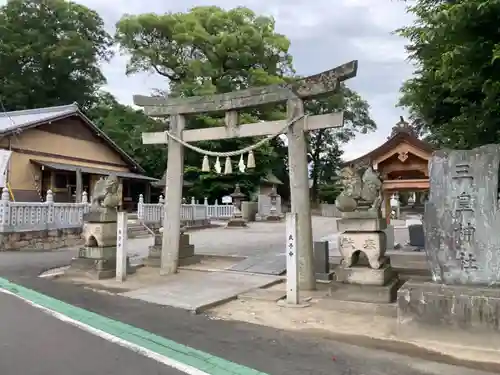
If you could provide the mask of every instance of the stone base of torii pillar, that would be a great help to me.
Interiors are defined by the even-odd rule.
[[[201,262],[201,257],[195,254],[195,246],[191,244],[189,234],[185,233],[185,229],[183,226],[180,230],[179,250],[178,265],[181,266],[185,266]],[[145,266],[154,267],[161,267],[162,240],[163,230],[163,226],[157,230],[155,230],[154,243],[149,249],[148,257],[144,261]]]

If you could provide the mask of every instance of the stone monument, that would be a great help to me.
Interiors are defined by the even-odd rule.
[[[119,182],[115,174],[105,177],[101,177],[94,186],[90,211],[84,214],[83,219],[84,223],[82,233],[84,240],[84,246],[79,250],[78,257],[73,259],[69,269],[69,273],[83,273],[87,276],[98,279],[113,278],[116,273],[116,254],[117,232],[117,209],[120,203],[120,199],[118,194]],[[130,273],[132,271],[127,257],[127,267]]]
[[[419,330],[426,327],[433,331],[439,326],[454,327],[487,335],[493,333],[497,334],[496,345],[500,347],[500,281],[500,233],[499,182],[500,145],[486,145],[472,150],[436,151],[432,156],[429,166],[430,192],[424,215],[425,248],[433,280],[428,282],[420,282],[410,279],[398,292],[398,320],[401,331],[413,327]]]
[[[336,198],[336,206],[341,213],[341,218],[337,222],[338,230],[340,234],[340,250],[342,261],[335,271],[335,281],[332,285],[331,295],[336,298],[362,302],[389,303],[395,300],[399,280],[391,266],[389,257],[385,255],[387,245],[384,231],[387,225],[381,214],[382,195],[381,194],[382,182],[379,175],[371,166],[362,171],[350,166],[343,169],[342,176],[344,191]]]
[[[234,208],[233,214],[227,223],[226,228],[244,228],[248,227],[246,222],[242,215],[241,208],[243,199],[245,198],[245,194],[241,192],[239,184],[236,184],[234,192],[230,196],[232,197]]]
[[[190,239],[189,234],[185,233],[185,228],[183,225],[180,230],[179,252],[178,265],[181,266],[185,266],[201,262],[200,261],[200,256],[195,255],[195,248],[193,244],[190,244]],[[162,238],[163,234],[163,226],[157,230],[155,230],[154,241],[153,245],[149,246],[148,256],[145,260],[145,265],[152,267],[161,267]]]

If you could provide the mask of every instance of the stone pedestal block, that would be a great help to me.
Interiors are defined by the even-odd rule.
[[[82,236],[84,240],[84,246],[89,247],[101,247],[116,246],[117,236],[117,226],[116,222],[106,222],[102,223],[94,222],[85,222],[83,225]]]
[[[500,287],[453,285],[447,285],[413,280],[409,280],[399,290],[397,294],[398,326],[397,334],[403,337],[413,337],[425,335],[428,340],[439,340],[443,339],[462,342],[472,345],[485,346],[489,348],[500,348]]]
[[[340,251],[342,255],[344,264],[349,267],[349,266],[356,265],[360,252],[365,254],[369,262],[371,268],[377,269],[382,266],[382,260],[385,254],[386,248],[386,240],[384,232],[345,232],[340,235]]]
[[[200,262],[200,257],[195,255],[195,248],[193,244],[190,244],[190,239],[189,234],[181,233],[179,243],[179,266],[184,266]],[[152,267],[161,267],[162,238],[161,234],[156,234],[154,241],[154,245],[149,246],[149,252],[148,257],[145,261],[145,265]]]
[[[387,284],[382,286],[378,285],[357,284],[353,284],[338,282],[332,282],[330,289],[329,296],[335,300],[359,302],[372,303],[391,303],[395,301],[398,288],[400,286],[400,282],[398,278],[394,276]]]
[[[378,219],[382,218],[381,210],[377,211],[371,211],[365,210],[367,211],[361,211],[343,212],[341,213],[341,217],[345,219]]]
[[[101,208],[101,209],[93,211],[88,212],[83,215],[83,219],[84,223],[100,223],[98,224],[107,223],[115,223],[116,225],[117,219],[117,209],[111,209]]]
[[[104,259],[108,260],[116,258],[116,250],[117,252],[116,246],[109,246],[105,247],[84,247],[79,250],[78,256],[79,258],[98,259]]]
[[[72,259],[70,266],[65,273],[66,274],[77,276],[83,276],[98,280],[103,279],[114,278],[116,274],[116,256],[108,259],[86,258],[80,257]],[[130,274],[134,273],[135,269],[130,264],[128,256],[127,259],[127,273]],[[116,247],[115,252],[116,254]]]
[[[374,269],[362,266],[346,267],[341,265],[335,269],[336,281],[344,283],[364,285],[368,285],[385,286],[395,275],[393,270],[388,262],[379,269]]]
[[[344,218],[337,220],[337,228],[339,232],[373,232],[384,231],[387,227],[387,223],[385,219],[377,218],[365,218],[355,219]]]
[[[232,217],[228,222],[226,225],[226,228],[244,228],[248,227],[247,223],[246,222],[242,217]]]

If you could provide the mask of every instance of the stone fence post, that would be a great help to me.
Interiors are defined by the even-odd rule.
[[[144,199],[143,194],[140,194],[139,197],[137,209],[137,215],[139,220],[143,220],[144,218]]]
[[[8,188],[4,187],[2,191],[0,203],[0,232],[4,232],[8,230],[10,218],[10,197],[9,193]]]
[[[45,202],[47,209],[47,223],[48,229],[49,229],[55,226],[54,204],[53,192],[49,189],[47,192],[46,197],[46,202]]]

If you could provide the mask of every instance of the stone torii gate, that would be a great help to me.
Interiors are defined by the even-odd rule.
[[[299,290],[314,290],[316,285],[314,263],[310,201],[309,191],[306,131],[343,126],[343,113],[335,113],[304,117],[303,100],[332,94],[339,86],[341,82],[356,76],[359,63],[355,60],[319,74],[307,77],[290,84],[282,84],[251,88],[222,94],[184,98],[152,97],[134,95],[134,104],[144,108],[145,114],[154,117],[170,117],[169,133],[185,142],[192,142],[247,137],[257,137],[275,135],[285,128],[290,123],[287,130],[291,197],[291,211],[297,214],[297,242],[299,270]],[[184,150],[183,145],[171,138],[164,132],[143,133],[143,144],[168,144],[168,161],[166,177],[166,201],[161,261],[161,274],[169,274],[177,271],[179,249]],[[267,104],[287,102],[287,120],[263,122],[238,125],[238,110]],[[226,111],[225,126],[197,129],[185,129],[186,116],[214,112]]]

